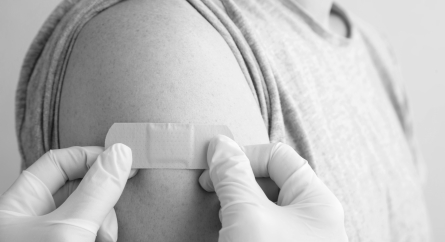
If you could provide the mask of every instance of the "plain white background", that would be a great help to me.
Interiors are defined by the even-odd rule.
[[[445,118],[445,15],[443,11],[445,7],[445,1],[439,0],[338,0],[349,11],[361,17],[382,31],[388,36],[402,65],[416,129],[416,134],[428,166],[428,180],[425,191],[435,241],[445,241],[445,177],[444,170],[445,166],[444,157]],[[0,5],[0,136],[0,195],[13,183],[19,174],[19,157],[15,135],[14,116],[14,96],[20,68],[24,56],[32,40],[43,22],[60,0],[47,0],[43,1],[27,0],[1,0]]]

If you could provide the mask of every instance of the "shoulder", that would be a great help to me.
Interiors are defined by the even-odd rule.
[[[216,37],[218,33],[199,13],[193,6],[186,1],[176,0],[165,1],[159,0],[150,1],[136,0],[131,0],[127,1],[123,1],[108,8],[89,21],[80,34],[80,38],[87,36],[91,41],[91,37],[96,37],[101,39],[113,36],[115,41],[120,41],[124,40],[129,44],[134,42],[142,38],[148,41],[147,37],[153,37],[149,40],[160,40],[164,37],[171,38],[171,41],[177,40],[188,35],[197,34]],[[131,39],[132,42],[128,43]]]
[[[97,15],[84,26],[75,42],[68,64],[63,83],[59,116],[60,143],[62,147],[77,145],[102,145],[108,128],[115,122],[172,122],[212,124],[226,124],[231,128],[236,139],[242,144],[268,143],[267,131],[256,102],[241,70],[231,50],[220,34],[186,1],[145,1],[133,0],[119,3]]]
[[[188,2],[179,0],[164,1],[158,0],[153,1],[132,0],[121,2],[107,9],[95,17],[86,24],[81,31],[76,42],[77,49],[79,54],[83,54],[82,51],[92,53],[99,54],[98,59],[103,58],[107,59],[106,52],[110,55],[118,55],[124,57],[131,56],[145,61],[154,57],[146,55],[155,52],[164,53],[195,52],[197,49],[204,53],[209,47],[214,52],[228,53],[228,47],[220,35]],[[181,60],[180,55],[174,57]],[[164,59],[171,57],[163,55]]]

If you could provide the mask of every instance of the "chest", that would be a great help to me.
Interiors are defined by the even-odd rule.
[[[340,44],[332,41],[297,16],[287,17],[274,16],[273,13],[250,21],[254,26],[254,33],[273,72],[280,95],[280,101],[288,143],[305,148],[312,158],[312,166],[321,174],[331,176],[332,170],[338,170],[337,164],[348,164],[369,169],[368,175],[373,176],[378,173],[379,180],[391,171],[400,174],[410,173],[412,158],[399,120],[383,84],[381,74],[373,62],[362,38],[358,32],[353,40]],[[365,180],[370,177],[362,176]]]

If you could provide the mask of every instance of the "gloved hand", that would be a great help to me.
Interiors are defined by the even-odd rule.
[[[295,152],[290,146],[280,143],[247,146],[241,147],[234,141],[223,135],[219,135],[210,141],[207,157],[209,169],[204,172],[199,179],[201,185],[207,192],[215,191],[221,203],[220,217],[222,228],[219,233],[219,241],[253,241],[257,242],[266,241],[337,241],[341,242],[348,241],[344,226],[344,212],[341,204],[335,196],[317,176],[306,161]],[[269,200],[256,182],[254,177],[270,177],[280,189],[277,205]]]
[[[97,241],[117,241],[117,221],[115,212],[113,208],[120,196],[129,177],[132,163],[132,153],[130,148],[122,144],[114,144],[106,150],[100,147],[73,147],[64,149],[52,150],[45,154],[19,176],[15,182],[0,198],[0,241],[4,242],[55,241],[95,241],[97,236]],[[56,204],[60,206],[56,210]],[[82,180],[75,180],[84,177]],[[65,184],[67,180],[71,181]]]

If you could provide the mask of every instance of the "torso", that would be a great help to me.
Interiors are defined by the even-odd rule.
[[[427,222],[421,189],[411,153],[392,99],[385,90],[384,79],[399,82],[393,71],[374,63],[365,37],[357,27],[348,38],[321,28],[315,24],[288,0],[261,0],[225,1],[224,6],[229,8],[226,14],[202,18],[203,13],[212,13],[204,3],[209,1],[191,0],[187,2],[179,1],[174,14],[187,13],[168,23],[179,27],[183,21],[193,18],[195,22],[187,31],[205,40],[184,42],[175,35],[181,28],[170,32],[166,42],[178,47],[178,53],[170,53],[164,46],[151,42],[162,30],[148,34],[144,28],[147,19],[161,24],[173,14],[159,16],[157,5],[144,8],[136,5],[124,14],[114,11],[120,7],[134,4],[158,4],[164,6],[163,11],[174,8],[165,1],[125,1],[102,12],[101,16],[112,13],[110,18],[96,24],[95,28],[89,30],[90,34],[100,33],[106,24],[112,29],[120,27],[119,32],[114,32],[97,39],[76,38],[76,45],[82,40],[83,44],[74,48],[66,73],[60,109],[60,147],[76,145],[102,145],[107,130],[113,122],[169,122],[224,123],[229,125],[238,141],[245,144],[282,140],[293,147],[308,160],[318,175],[339,199],[345,210],[345,225],[350,241],[427,241]],[[132,241],[160,240],[165,241],[207,241],[216,240],[220,224],[217,213],[219,206],[216,195],[203,192],[197,184],[198,171],[141,171],[139,175],[128,182],[125,192],[116,206],[121,239]],[[166,88],[156,89],[146,81],[161,74],[167,79]],[[154,63],[150,62],[157,55],[146,46],[155,46],[166,53],[167,61]],[[213,52],[224,40],[236,42],[232,49],[221,52]],[[109,56],[108,63],[96,62],[96,54],[101,51]],[[224,18],[227,25],[218,25],[218,31],[209,21],[216,18],[215,25],[219,23],[217,18]],[[189,45],[204,47],[194,53],[186,52]],[[234,59],[236,48],[242,48],[243,52],[237,63]],[[175,63],[187,68],[179,72],[176,68],[164,68]],[[130,53],[124,48],[146,43]],[[205,62],[193,57],[198,54],[207,54]],[[165,99],[161,92],[172,94],[176,99]],[[85,57],[75,62],[76,50]],[[244,77],[251,77],[253,85],[247,85]],[[136,34],[133,25],[138,25],[143,31]],[[222,61],[210,58],[224,54]],[[113,42],[132,33],[131,38]],[[242,73],[238,64],[247,63]],[[102,95],[94,96],[102,89],[106,90]],[[183,56],[192,58],[181,62]],[[193,83],[193,89],[184,83]],[[225,31],[230,26],[233,32]],[[90,1],[78,1],[83,4]]]

